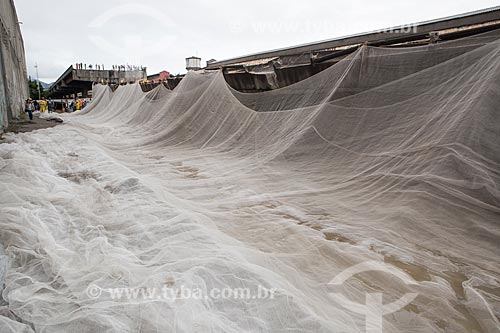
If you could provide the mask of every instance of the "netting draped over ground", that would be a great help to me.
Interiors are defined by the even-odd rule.
[[[405,308],[384,317],[384,332],[499,332],[500,307],[500,32],[494,31],[458,40],[411,48],[378,48],[365,46],[323,72],[288,87],[262,93],[239,93],[228,86],[221,73],[189,73],[173,92],[161,86],[145,94],[138,85],[120,86],[114,93],[107,86],[95,85],[93,102],[84,110],[64,117],[67,125],[11,138],[11,143],[0,146],[0,241],[8,258],[0,313],[0,330],[81,331],[174,331],[197,332],[287,331],[364,332],[365,316],[350,312],[331,298],[328,282],[343,270],[368,260],[389,264],[408,274],[416,283],[408,286],[384,273],[363,273],[346,281],[341,290],[345,296],[363,305],[366,292],[383,291],[386,303],[412,291],[419,296]],[[187,286],[207,291],[216,288],[278,288],[274,299],[184,299],[171,302],[155,299],[115,300],[104,294],[98,298],[88,298],[88,285],[104,288],[136,287],[159,287],[168,282],[169,286]]]

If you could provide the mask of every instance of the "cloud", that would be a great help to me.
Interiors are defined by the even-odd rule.
[[[228,1],[222,0],[205,1],[125,0],[88,0],[81,2],[58,0],[15,0],[19,18],[23,23],[22,28],[26,51],[29,75],[34,76],[34,63],[38,62],[40,79],[50,82],[54,81],[67,67],[76,62],[111,65],[127,63],[147,66],[149,75],[165,69],[175,74],[185,72],[185,58],[192,55],[200,56],[205,61],[212,58],[220,60],[246,54],[336,37],[457,14],[497,5],[497,0],[457,1],[438,1],[424,0],[417,2],[356,0],[349,2],[333,2],[329,0],[318,0],[312,3],[303,1],[281,0]]]

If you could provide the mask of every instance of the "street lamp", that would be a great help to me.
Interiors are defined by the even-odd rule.
[[[38,95],[39,98],[37,99],[39,100],[41,99],[40,84],[38,72],[38,66],[36,62],[34,66],[36,70],[37,79]]]

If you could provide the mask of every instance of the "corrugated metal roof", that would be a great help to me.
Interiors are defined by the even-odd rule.
[[[406,29],[410,26],[422,27],[418,32],[427,31],[439,31],[449,29],[460,29],[460,27],[469,27],[478,24],[500,20],[500,6],[494,7],[452,16],[426,21],[394,27],[329,39],[282,48],[256,53],[214,62],[207,67],[212,68],[216,68],[222,66],[241,64],[245,64],[252,61],[258,61],[275,57],[285,54],[298,54],[306,52],[316,52],[322,50],[339,50],[350,47],[364,41],[370,40],[374,38],[385,38],[410,35],[402,33],[397,34],[392,32]]]
[[[252,60],[244,62],[236,63],[235,63],[231,65],[237,66],[241,65],[246,66],[250,66],[263,65],[268,63],[274,60],[278,59],[278,57],[267,57],[269,58],[264,58],[260,59]]]

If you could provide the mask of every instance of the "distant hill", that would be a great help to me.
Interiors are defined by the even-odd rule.
[[[52,84],[53,83],[48,83],[41,81],[39,81],[41,86],[44,90],[47,90]]]

